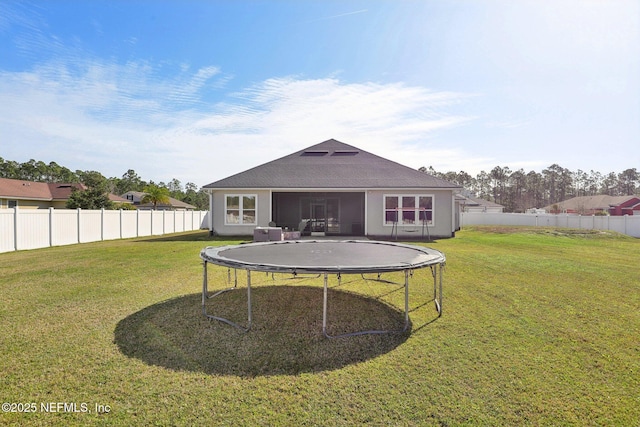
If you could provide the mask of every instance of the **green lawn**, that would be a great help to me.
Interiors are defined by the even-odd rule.
[[[0,425],[359,425],[595,425],[640,426],[640,240],[607,233],[556,229],[467,228],[452,238],[428,244],[448,256],[444,280],[444,314],[435,318],[429,269],[417,271],[411,283],[411,333],[327,340],[321,335],[322,280],[310,277],[269,276],[254,272],[254,329],[245,335],[222,323],[206,320],[201,313],[202,268],[198,252],[205,246],[239,242],[209,239],[204,231],[166,237],[112,241],[0,254],[0,401],[14,403],[10,410],[36,409],[31,413],[0,412]],[[354,327],[394,326],[402,323],[403,293],[400,286],[345,275],[340,285],[332,278],[330,323],[335,332]],[[225,293],[210,309],[243,322],[245,314],[245,292]],[[210,266],[210,290],[226,286],[227,270]]]

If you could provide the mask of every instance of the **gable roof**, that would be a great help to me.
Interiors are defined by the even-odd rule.
[[[148,207],[153,207],[153,203],[148,203],[142,204],[141,201],[147,193],[136,191],[130,191],[123,194],[120,198],[124,198],[127,202],[132,203],[137,206]],[[188,209],[196,209],[196,206],[190,204],[176,199],[169,196],[169,203],[158,203],[157,207],[168,207]],[[131,198],[127,198],[127,196],[132,196]]]
[[[606,211],[611,207],[618,206],[634,199],[638,199],[638,196],[620,196],[598,195],[593,196],[585,196],[575,197],[543,208],[549,211],[556,209],[562,211],[602,211]]]
[[[494,202],[487,200],[479,198],[461,196],[463,199],[462,203],[466,206],[476,207],[499,208],[504,208],[504,206]]]
[[[0,178],[0,197],[5,198],[15,198],[33,200],[43,200],[48,201],[52,200],[52,197],[50,189],[47,183],[34,182],[12,179]]]
[[[87,187],[79,183],[46,183],[21,180],[4,178],[0,178],[0,198],[27,200],[52,201],[64,201],[68,200],[74,188],[84,191]],[[109,194],[109,200],[121,203],[130,203],[128,200],[121,198],[117,195]]]
[[[334,139],[330,139],[294,153],[204,186],[205,189],[217,189],[244,188],[248,189],[267,188],[291,189],[384,188],[424,188],[453,189],[460,188],[458,185],[383,158],[353,146],[348,145]]]
[[[0,178],[0,197],[7,198],[13,198],[25,200],[41,200],[45,201],[62,200],[68,200],[73,188],[85,189],[84,185],[75,183],[71,184],[67,183],[46,183],[21,180],[4,178]]]

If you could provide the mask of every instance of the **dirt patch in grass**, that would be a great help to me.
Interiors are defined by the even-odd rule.
[[[486,233],[503,234],[525,234],[548,235],[563,237],[594,238],[592,237],[621,238],[630,238],[614,231],[593,229],[581,229],[554,227],[540,227],[518,226],[508,226],[496,225],[494,226],[479,226],[469,227]]]

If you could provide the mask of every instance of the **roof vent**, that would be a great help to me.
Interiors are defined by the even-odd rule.
[[[302,153],[303,156],[323,156],[329,153],[329,151],[325,150],[307,150]]]
[[[360,152],[357,150],[337,150],[331,155],[338,156],[353,156],[358,154]]]

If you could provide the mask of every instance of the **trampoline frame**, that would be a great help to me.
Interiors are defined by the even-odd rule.
[[[251,272],[256,271],[270,273],[287,273],[295,275],[299,273],[311,273],[323,275],[323,310],[322,333],[326,338],[337,338],[369,334],[405,333],[409,326],[409,277],[413,275],[413,270],[429,267],[433,278],[433,299],[438,316],[441,317],[443,308],[442,304],[443,272],[446,261],[444,254],[433,249],[419,246],[400,244],[396,242],[365,241],[351,240],[302,240],[300,241],[276,241],[217,247],[206,247],[201,251],[200,256],[203,262],[202,312],[206,318],[222,322],[239,329],[244,332],[248,332],[252,326],[251,279]],[[404,272],[404,325],[401,329],[389,330],[366,330],[333,335],[328,334],[328,278],[329,274],[337,274],[339,283],[343,274],[361,274],[363,278],[365,273],[378,273],[378,279],[383,272]],[[219,254],[227,250],[250,246],[267,245],[292,244],[298,243],[306,244],[323,243],[360,243],[385,245],[408,248],[434,256],[434,258],[427,261],[414,264],[408,263],[391,266],[380,266],[344,267],[332,265],[328,266],[292,266],[281,264],[256,264],[225,258]],[[206,301],[226,292],[238,289],[237,269],[244,269],[247,273],[247,322],[245,326],[222,317],[207,313]],[[231,268],[234,268],[234,285],[210,294],[208,290],[208,274],[207,263],[228,267],[228,282],[231,282]],[[213,256],[206,252],[213,251]]]

